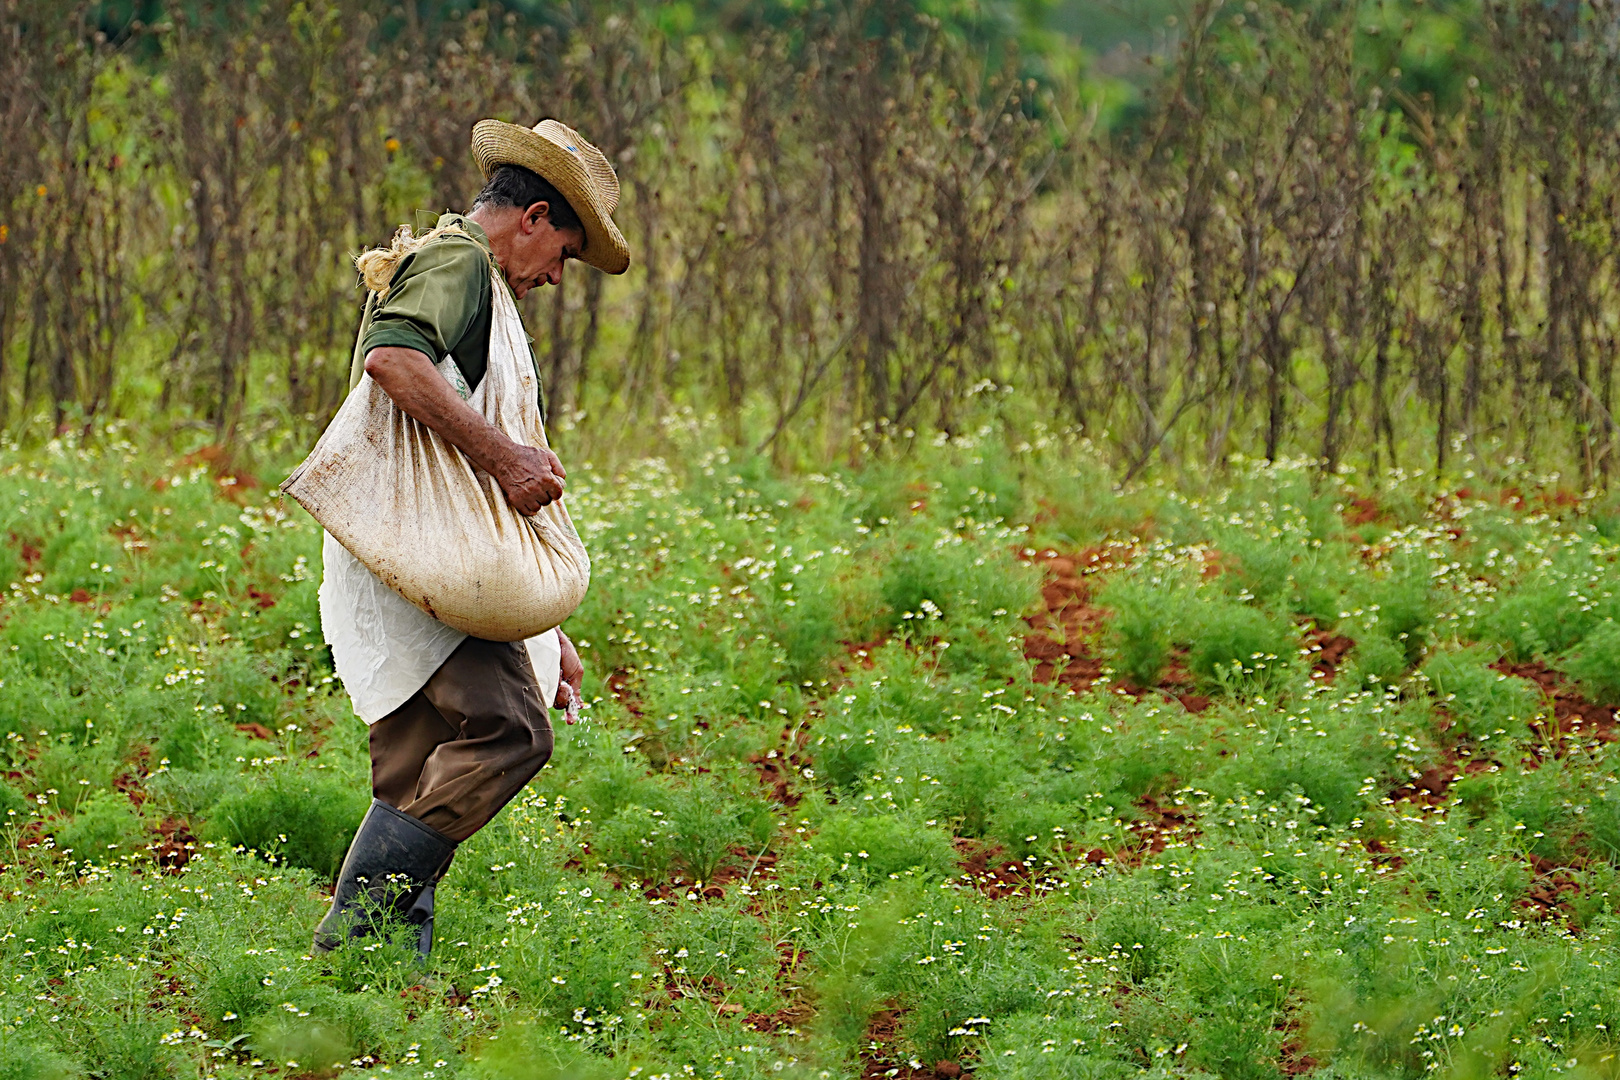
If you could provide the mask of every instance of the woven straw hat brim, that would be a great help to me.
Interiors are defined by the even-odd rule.
[[[580,260],[609,274],[623,274],[630,264],[629,246],[611,216],[618,203],[618,181],[604,155],[560,123],[548,121],[540,126],[572,137],[572,142],[560,143],[535,130],[488,118],[477,123],[472,132],[472,153],[486,180],[498,165],[513,164],[527,168],[552,184],[578,214],[586,237]]]

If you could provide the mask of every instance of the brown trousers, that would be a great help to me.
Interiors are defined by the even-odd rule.
[[[546,763],[553,749],[553,732],[524,643],[496,642],[467,637],[412,699],[369,728],[374,797],[419,820],[459,843],[467,839],[492,819]]]

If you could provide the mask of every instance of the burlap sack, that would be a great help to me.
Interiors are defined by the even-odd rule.
[[[527,518],[513,508],[492,476],[476,468],[462,452],[400,409],[368,375],[350,394],[308,457],[282,485],[329,533],[384,583],[434,618],[475,637],[508,642],[530,638],[560,624],[579,605],[589,584],[589,557],[560,499]],[[467,403],[518,444],[547,446],[528,346],[514,301],[497,272],[492,269],[493,315],[487,372]]]

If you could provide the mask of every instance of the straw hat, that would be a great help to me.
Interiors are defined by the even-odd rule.
[[[525,167],[552,184],[577,213],[584,227],[585,242],[579,259],[605,272],[620,275],[629,267],[629,247],[611,217],[618,204],[620,191],[616,173],[602,152],[571,128],[554,119],[543,120],[532,129],[488,118],[473,126],[472,153],[486,180],[502,163]]]

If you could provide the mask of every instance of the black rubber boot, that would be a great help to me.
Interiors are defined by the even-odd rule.
[[[350,846],[336,883],[332,906],[314,932],[313,948],[316,953],[328,952],[348,938],[363,936],[375,930],[375,916],[400,918],[421,928],[417,947],[424,960],[432,944],[433,885],[456,848],[455,842],[422,822],[378,800],[373,800]]]
[[[433,916],[436,884],[430,883],[423,887],[404,915],[405,923],[419,927],[417,944],[418,954],[425,960],[431,950],[433,941]]]

